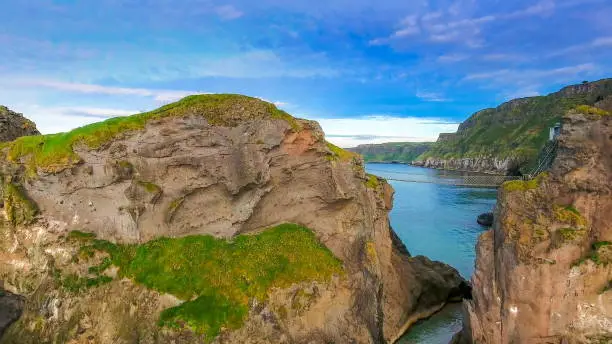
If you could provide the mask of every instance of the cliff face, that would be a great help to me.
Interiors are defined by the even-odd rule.
[[[472,281],[474,290],[473,299],[464,303],[466,314],[462,338],[457,341],[485,343],[607,343],[612,340],[612,249],[612,117],[594,109],[592,114],[569,113],[564,119],[557,157],[549,174],[544,174],[530,182],[507,182],[499,192],[494,229],[483,234],[478,241],[476,268]]]
[[[481,157],[465,158],[447,158],[449,159],[429,157],[424,160],[414,162],[414,166],[419,166],[438,169],[464,171],[489,173],[494,174],[505,174],[509,171],[517,169],[519,163],[513,158],[509,157],[503,158],[499,158],[492,156],[479,156]]]
[[[502,104],[496,108],[486,109],[476,112],[460,125],[455,136],[440,138],[429,150],[419,157],[419,164],[427,167],[457,169],[504,174],[511,170],[520,170],[524,173],[529,171],[537,161],[538,155],[548,139],[549,129],[569,110],[580,105],[596,105],[602,107],[609,106],[612,93],[612,78],[598,81],[568,86],[557,92],[544,96],[515,99]]]
[[[250,97],[213,95],[190,97],[150,113],[96,124],[64,135],[17,140],[4,149],[8,162],[3,163],[5,218],[1,232],[0,277],[8,291],[27,296],[24,314],[6,333],[1,343],[37,343],[51,341],[78,343],[197,343],[210,340],[220,343],[378,343],[394,340],[412,323],[466,293],[466,285],[454,269],[421,257],[411,257],[389,226],[388,213],[392,205],[393,189],[382,180],[368,180],[359,157],[326,143],[318,123],[293,118],[270,105]]]
[[[362,155],[366,163],[367,162],[387,162],[410,163],[418,158],[423,153],[431,147],[432,143],[428,142],[399,142],[395,143],[373,144],[360,145],[354,148],[347,149],[348,150]]]
[[[21,114],[12,111],[6,107],[0,105],[0,142],[12,141],[19,137],[23,136],[40,135],[34,123],[26,118]]]

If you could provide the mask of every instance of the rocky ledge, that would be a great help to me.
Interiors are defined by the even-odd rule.
[[[5,142],[12,141],[19,137],[35,135],[40,135],[40,133],[33,122],[25,118],[22,114],[14,112],[4,106],[0,106],[0,142]]]
[[[596,108],[587,108],[583,113],[572,111],[564,117],[558,152],[551,171],[527,182],[515,181],[504,184],[499,193],[493,230],[482,234],[477,245],[476,269],[472,278],[473,300],[465,301],[465,319],[463,332],[455,338],[455,343],[489,343],[493,344],[524,343],[611,343],[612,337],[612,115]]]
[[[318,123],[295,118],[258,99],[234,95],[203,95],[190,97],[148,113],[101,122],[60,135],[23,137],[3,146],[2,189],[4,218],[0,232],[0,277],[8,291],[25,296],[23,316],[6,331],[1,343],[203,343],[392,343],[417,319],[431,315],[449,301],[459,301],[470,289],[455,269],[422,257],[411,257],[390,227],[388,213],[392,206],[393,190],[384,180],[365,174],[361,158],[326,142]]]

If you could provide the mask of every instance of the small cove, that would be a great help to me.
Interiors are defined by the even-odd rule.
[[[395,190],[394,207],[390,214],[391,225],[413,256],[424,255],[432,259],[444,262],[456,268],[468,280],[474,270],[475,246],[478,237],[485,229],[476,223],[476,217],[483,212],[491,211],[495,205],[497,189],[459,187],[435,184],[436,179],[456,177],[462,173],[456,172],[442,171],[399,164],[367,164],[366,169],[369,173],[389,178],[410,176],[410,179],[421,180],[434,183],[412,183],[389,181]],[[446,344],[461,327],[461,304],[454,304],[448,306],[429,319],[418,323],[399,340],[399,344]]]

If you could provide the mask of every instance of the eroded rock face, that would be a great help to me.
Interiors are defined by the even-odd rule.
[[[12,141],[21,136],[26,136],[39,135],[40,133],[33,122],[27,119],[21,114],[12,111],[6,107],[0,105],[0,142]]]
[[[512,158],[502,158],[482,156],[481,157],[469,158],[451,158],[447,159],[435,158],[428,158],[422,161],[415,161],[413,165],[437,169],[476,172],[488,173],[495,174],[499,174],[503,175],[514,169],[516,169],[519,164],[517,160]]]
[[[612,116],[588,116],[571,113],[564,118],[558,154],[550,174],[528,183],[512,182],[500,190],[493,229],[480,237],[477,247],[476,269],[472,279],[474,300],[465,301],[465,320],[463,333],[455,338],[456,342],[491,343],[612,343],[612,267],[612,203]]]
[[[286,121],[278,119],[253,119],[231,126],[210,125],[202,115],[153,119],[145,129],[124,135],[97,150],[77,149],[83,163],[55,174],[40,174],[24,183],[24,190],[37,205],[41,216],[36,224],[4,231],[1,243],[7,255],[0,255],[0,277],[12,291],[35,295],[29,302],[23,317],[5,336],[3,343],[38,343],[57,336],[76,343],[91,341],[98,343],[191,343],[201,341],[188,331],[175,331],[158,328],[156,321],[162,308],[176,305],[179,301],[123,279],[77,294],[65,292],[54,283],[50,265],[66,269],[84,269],[71,259],[79,249],[64,239],[70,229],[95,233],[99,238],[122,243],[142,243],[161,236],[211,235],[230,239],[238,234],[255,233],[271,226],[287,222],[297,223],[312,229],[319,240],[344,262],[345,275],[326,283],[305,283],[273,292],[265,302],[251,300],[249,315],[242,329],[222,332],[216,343],[379,343],[392,341],[417,319],[430,315],[450,300],[454,300],[469,291],[456,270],[422,257],[411,258],[389,227],[388,213],[392,205],[393,189],[381,180],[375,188],[366,187],[367,179],[360,159],[345,159],[332,154],[317,123],[299,120],[302,130],[296,131]],[[14,165],[4,165],[5,170],[18,173]]]

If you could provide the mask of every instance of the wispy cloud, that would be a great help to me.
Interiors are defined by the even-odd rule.
[[[538,84],[542,82],[563,82],[583,76],[587,76],[592,72],[596,70],[596,65],[592,63],[586,63],[577,65],[550,69],[526,69],[522,70],[508,69],[499,70],[487,72],[469,74],[462,80],[467,81],[485,81],[504,85],[512,84],[519,85]]]
[[[59,107],[50,106],[46,106],[28,103],[14,104],[14,109],[24,113],[26,117],[32,120],[36,123],[38,129],[44,134],[48,134],[68,131],[75,128],[113,117],[133,115],[141,111],[136,110],[79,106],[75,107],[57,106]]]
[[[243,12],[237,9],[232,5],[224,5],[215,8],[215,12],[221,19],[226,20],[232,20],[237,19],[243,16],[244,14]]]
[[[440,93],[424,91],[419,89],[416,93],[416,97],[417,97],[422,100],[429,102],[445,102],[452,101],[441,94]]]
[[[203,92],[179,90],[167,90],[155,89],[135,88],[117,87],[92,84],[76,83],[48,80],[25,79],[15,81],[15,84],[25,86],[35,86],[44,87],[67,92],[93,94],[118,95],[129,95],[153,98],[156,102],[172,102],[192,94],[205,93]]]
[[[354,118],[313,118],[320,123],[329,140],[333,143],[343,147],[353,147],[360,144],[373,143],[380,143],[392,141],[405,141],[420,142],[435,141],[440,133],[445,132],[452,132],[456,131],[458,127],[458,123],[450,123],[446,120],[437,118],[399,117],[380,115],[373,115]]]
[[[595,48],[608,47],[612,47],[612,36],[607,36],[603,37],[599,37],[589,42],[582,44],[572,45],[552,52],[545,56],[550,57],[557,57],[575,53],[582,52],[586,50],[591,50]]]
[[[440,55],[436,60],[437,62],[444,63],[449,63],[458,62],[466,60],[471,57],[469,56],[471,55],[456,53],[452,54],[448,54]]]
[[[461,42],[468,46],[473,48],[482,46],[482,41],[479,37],[481,30],[483,24],[501,21],[513,20],[525,17],[543,15],[548,15],[554,12],[555,8],[555,3],[551,0],[542,0],[537,4],[510,12],[504,13],[498,13],[476,17],[459,18],[462,14],[459,8],[449,8],[445,11],[430,12],[420,15],[411,15],[406,17],[397,25],[397,29],[390,35],[386,37],[381,37],[370,40],[370,45],[383,45],[390,44],[406,37],[422,34],[422,38],[430,42],[437,43]]]

